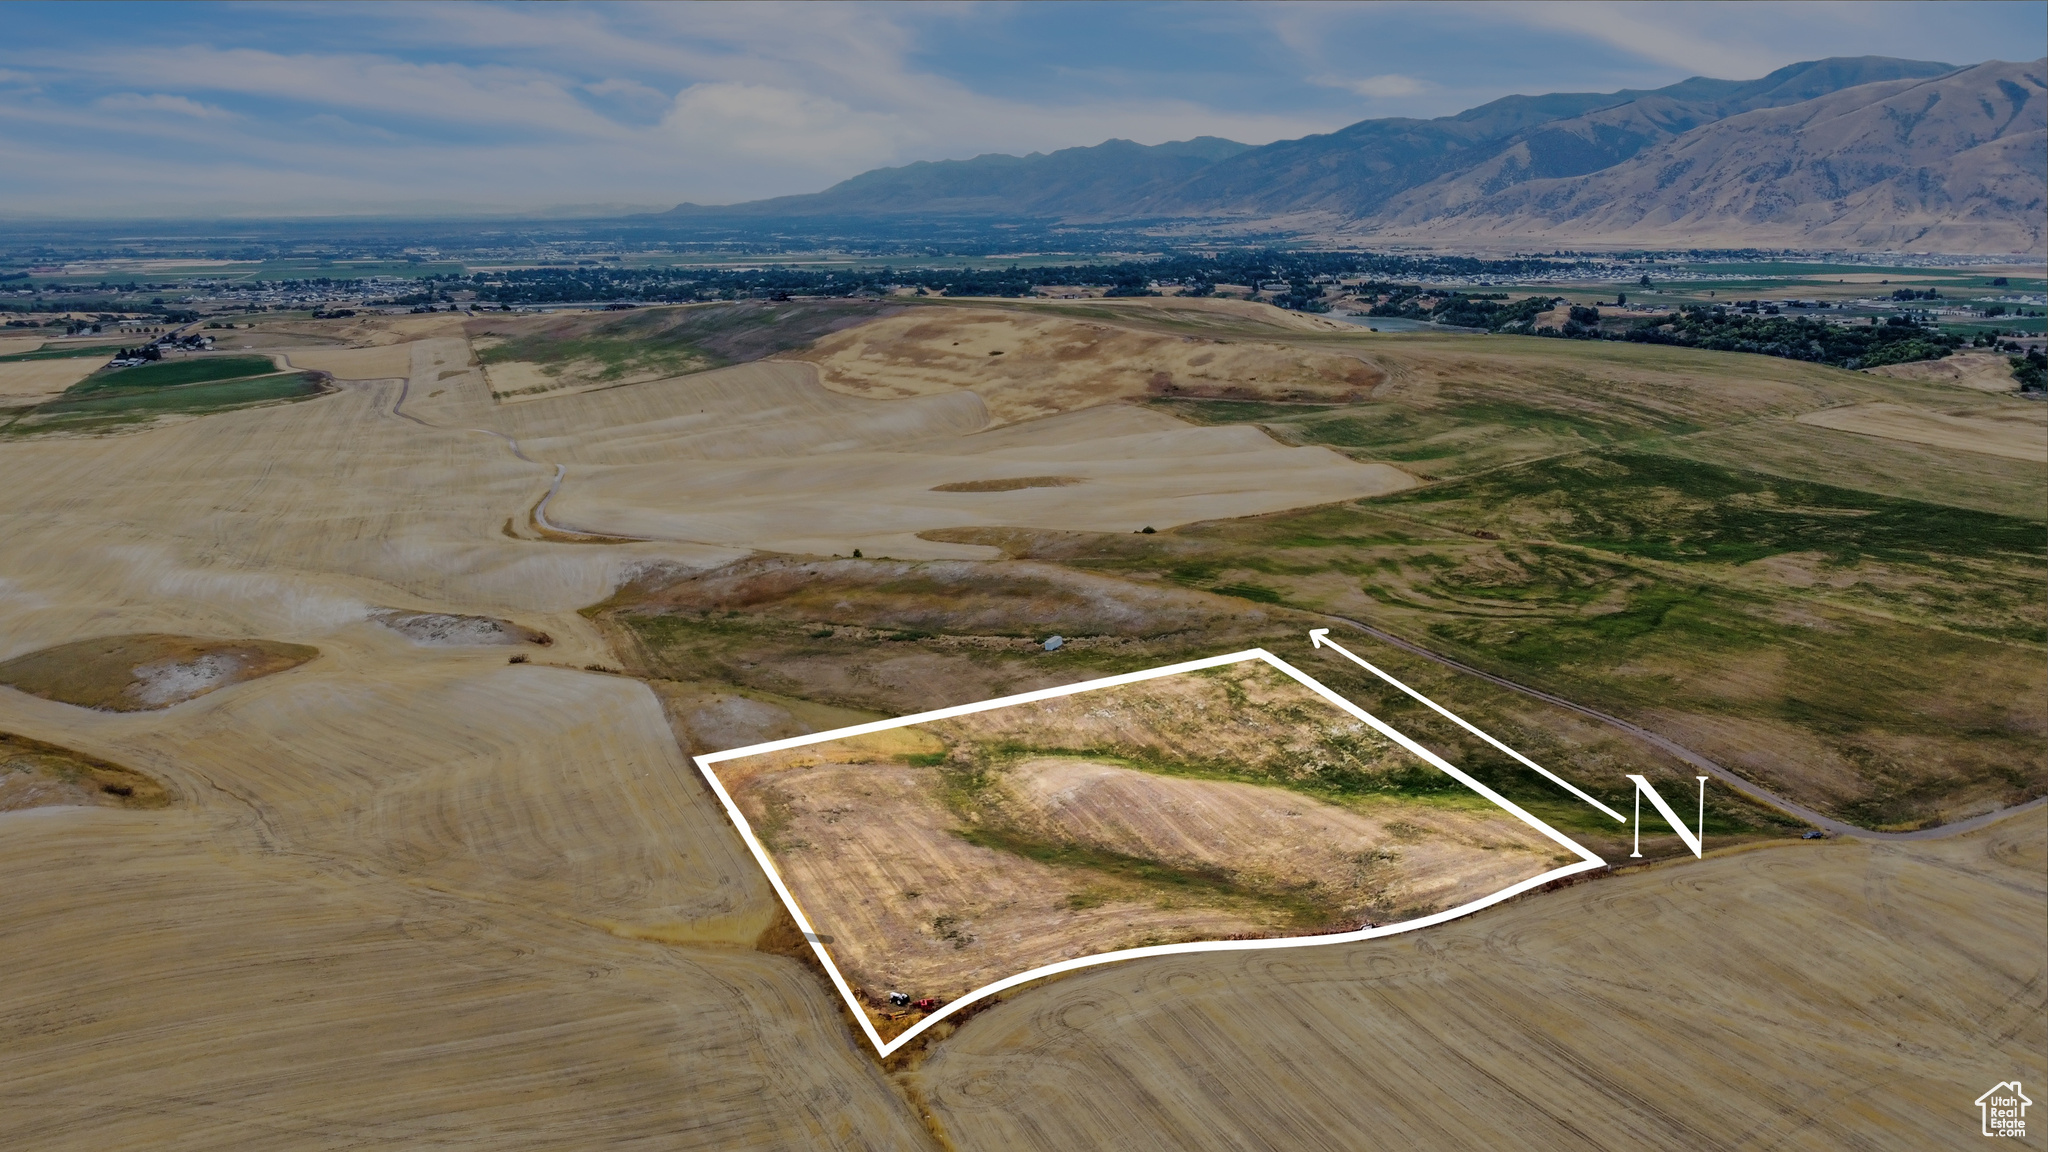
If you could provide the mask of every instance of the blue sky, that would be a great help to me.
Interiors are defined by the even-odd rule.
[[[1867,53],[1962,63],[2038,57],[2048,39],[2048,6],[2041,3],[1524,3],[1234,4],[1109,3],[859,4],[7,4],[0,36],[0,216],[507,212],[563,205],[716,203],[815,190],[871,167],[996,152],[1041,151],[1123,137],[1151,143],[1206,134],[1258,143],[1337,128],[1367,117],[1447,115],[1507,94],[1655,87],[1695,75],[1748,79],[1797,60]]]

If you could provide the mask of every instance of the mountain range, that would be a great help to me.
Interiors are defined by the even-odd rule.
[[[1125,140],[1020,157],[995,154],[872,170],[816,193],[717,207],[684,204],[664,215],[682,218],[969,217],[1090,223],[1195,221],[1440,245],[1609,244],[1712,247],[1778,247],[2040,254],[2048,199],[2048,61],[1955,65],[1862,56],[1797,63],[1750,82],[1695,78],[1655,90],[1510,96],[1449,117],[1368,119],[1331,133],[1250,146],[1210,136],[1148,147]]]

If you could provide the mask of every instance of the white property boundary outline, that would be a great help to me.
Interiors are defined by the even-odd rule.
[[[1607,865],[1605,861],[1498,793],[1266,650],[1252,649],[973,703],[692,757],[879,1055],[886,1057],[936,1023],[960,1009],[1015,986],[1060,973],[1130,959],[1201,952],[1275,949],[1349,943],[1407,932],[1458,919],[1558,879]],[[1194,942],[1123,949],[1045,965],[987,984],[951,1001],[891,1041],[885,1043],[741,810],[710,767],[715,763],[1195,671],[1249,661],[1262,660],[1435,767],[1448,774],[1580,858],[1579,862],[1553,869],[1456,908],[1393,925],[1325,935]]]

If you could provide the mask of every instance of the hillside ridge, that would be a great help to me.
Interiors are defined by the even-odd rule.
[[[2040,253],[2048,185],[2043,160],[2044,63],[1989,62],[1968,66],[1880,57],[1843,57],[1797,63],[1749,81],[1694,77],[1659,89],[1508,96],[1447,117],[1366,119],[1333,132],[1254,146],[1210,136],[1149,146],[1122,139],[1020,157],[996,153],[871,170],[817,192],[725,206],[680,205],[663,216],[692,220],[829,217],[1030,219],[1078,224],[1187,220],[1449,244],[1509,241],[1816,247],[1996,253]]]

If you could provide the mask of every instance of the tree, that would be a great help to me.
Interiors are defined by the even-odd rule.
[[[2014,358],[2009,361],[2016,381],[2023,392],[2036,392],[2048,390],[2048,356],[2039,350],[2031,350],[2022,358]]]

